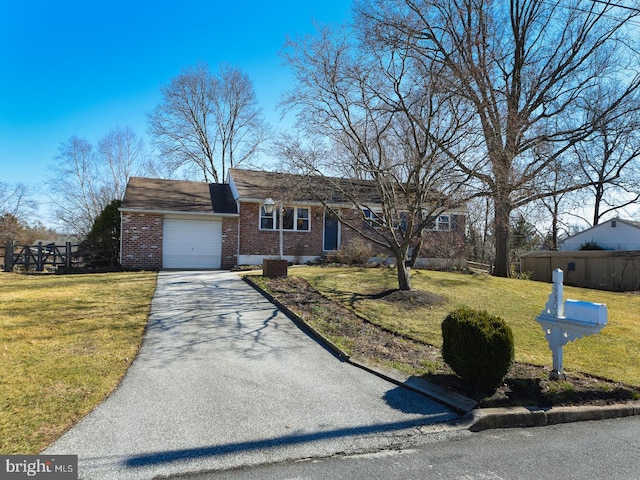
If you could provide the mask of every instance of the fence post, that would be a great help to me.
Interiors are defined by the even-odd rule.
[[[10,242],[6,242],[5,247],[4,272],[11,272],[13,269],[13,243],[9,241]]]
[[[38,249],[37,258],[36,271],[40,272],[44,270],[43,259],[43,254],[42,241],[38,242]]]
[[[70,268],[71,266],[71,242],[67,241],[65,245],[65,267]]]

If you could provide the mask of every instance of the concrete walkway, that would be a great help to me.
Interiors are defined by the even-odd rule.
[[[282,313],[232,272],[172,272],[160,272],[147,330],[140,352],[117,391],[43,453],[50,454],[78,454],[80,479],[144,479],[190,472],[198,472],[295,459],[386,448],[401,443],[421,426],[456,419],[455,413],[445,407],[339,360],[301,331]]]

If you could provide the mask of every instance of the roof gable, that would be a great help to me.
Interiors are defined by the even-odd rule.
[[[640,222],[619,219],[615,218],[603,222],[567,238],[560,242],[559,246],[561,250],[570,250],[579,248],[583,243],[590,242],[595,242],[600,246],[608,250],[623,250],[636,249],[640,242]]]
[[[614,218],[600,223],[575,234],[571,236],[566,238],[565,241],[571,239],[593,233],[595,231],[603,231],[601,230],[609,231],[613,226],[612,222],[616,222],[618,224],[623,224],[639,230],[640,234],[640,222],[620,219],[621,218]]]

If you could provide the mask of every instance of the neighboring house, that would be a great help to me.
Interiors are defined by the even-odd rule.
[[[570,237],[559,243],[559,251],[575,251],[585,244],[590,243],[596,244],[604,250],[640,250],[640,222],[625,220],[617,218],[599,224],[595,226]]]
[[[302,177],[283,173],[230,169],[227,185],[198,182],[131,177],[120,209],[122,218],[121,239],[121,265],[125,268],[158,269],[163,268],[226,269],[239,265],[260,265],[264,258],[278,258],[280,237],[278,209],[283,206],[282,233],[284,258],[295,263],[305,263],[347,244],[359,235],[341,223],[318,199],[318,194],[345,218],[367,223],[366,217],[375,214],[375,205],[380,203],[371,182],[348,182],[364,205],[372,205],[371,209],[358,209],[320,177],[314,178],[313,193],[303,186],[308,184]],[[465,217],[464,210],[444,213],[434,220],[434,227],[425,243],[424,255],[436,257],[461,256],[464,245]],[[270,198],[278,207],[271,213],[264,203]]]

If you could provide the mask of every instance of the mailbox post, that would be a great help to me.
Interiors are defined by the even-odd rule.
[[[541,325],[549,344],[553,358],[553,365],[550,377],[555,380],[561,377],[563,368],[563,353],[562,349],[565,344],[571,341],[600,332],[607,322],[607,310],[606,305],[602,304],[567,299],[563,305],[563,272],[560,268],[553,271],[553,285],[551,293],[543,311],[535,320]]]

